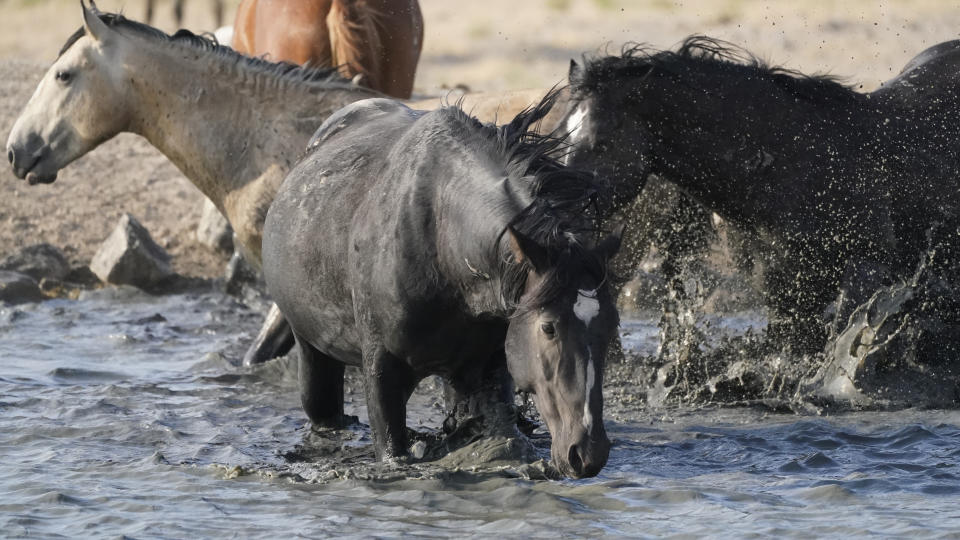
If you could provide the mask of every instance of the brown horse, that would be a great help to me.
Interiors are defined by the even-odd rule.
[[[215,27],[219,28],[223,23],[224,5],[223,0],[212,0],[212,4],[214,12]],[[183,7],[185,0],[174,0],[174,17],[177,28],[182,27],[183,17]],[[156,0],[147,0],[145,19],[146,24],[152,24],[152,22]]]
[[[399,98],[410,98],[423,40],[423,20],[417,0],[243,0],[238,9],[234,26],[233,49],[251,56],[267,56],[270,61],[284,61],[315,66],[342,66],[342,74],[349,78],[359,76],[361,84]]]

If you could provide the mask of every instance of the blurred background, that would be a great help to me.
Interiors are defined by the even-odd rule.
[[[691,33],[702,33],[737,43],[771,62],[808,72],[830,72],[872,89],[897,72],[911,58],[927,46],[960,36],[960,2],[947,0],[793,0],[484,0],[480,1],[420,0],[426,27],[425,43],[417,77],[417,91],[421,94],[435,94],[460,83],[476,91],[499,90],[549,86],[565,79],[569,59],[585,52],[618,51],[624,42],[644,42],[659,48],[669,48]],[[79,0],[0,0],[0,58],[51,62],[67,36],[79,26]],[[184,26],[197,32],[215,30],[212,0],[186,0]],[[146,11],[146,0],[99,0],[100,10],[121,11],[130,18],[142,20]],[[169,32],[175,31],[172,0],[156,0],[154,24]],[[224,24],[232,24],[238,0],[226,0]]]
[[[690,34],[699,33],[734,42],[772,63],[811,73],[832,73],[868,92],[896,74],[909,60],[928,46],[960,36],[960,0],[875,0],[482,0],[478,1],[420,0],[425,22],[425,40],[415,84],[415,95],[440,97],[459,85],[478,92],[548,87],[565,81],[570,60],[586,53],[617,53],[626,42],[642,42],[657,48],[671,48]],[[198,244],[195,232],[204,197],[164,156],[138,136],[123,133],[64,169],[55,184],[30,187],[14,178],[8,167],[0,167],[0,256],[42,241],[60,247],[75,264],[86,264],[124,212],[131,212],[174,257],[174,268],[185,275],[221,276],[225,258]],[[64,42],[81,24],[80,0],[0,0],[0,140],[5,140],[18,115]],[[214,31],[216,26],[212,0],[185,0],[184,26],[198,33]],[[148,0],[97,0],[101,10],[122,12],[129,18],[143,20]],[[154,24],[168,32],[175,31],[173,0],[155,0]],[[225,0],[223,24],[232,25],[239,0]]]

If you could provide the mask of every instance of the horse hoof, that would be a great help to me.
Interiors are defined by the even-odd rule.
[[[317,433],[320,433],[328,431],[334,431],[347,428],[359,424],[359,420],[358,416],[350,415],[342,415],[337,419],[327,419],[319,421],[311,421],[311,430]]]

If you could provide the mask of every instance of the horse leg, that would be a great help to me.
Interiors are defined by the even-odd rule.
[[[375,453],[378,460],[407,455],[406,418],[406,404],[418,381],[412,369],[405,363],[385,350],[379,343],[375,345],[364,347],[363,356],[364,379],[367,409],[374,440]]]
[[[147,0],[146,6],[145,21],[147,24],[151,24],[152,22],[154,10],[154,4],[155,0]]]
[[[512,406],[514,390],[513,381],[506,367],[505,352],[502,348],[495,352],[486,364],[481,364],[481,369],[468,369],[445,379],[444,392],[444,400],[448,415],[444,422],[444,432],[451,433],[467,419],[479,417],[496,416],[501,407],[497,406],[505,404]],[[489,427],[505,427],[503,426],[486,426]]]
[[[265,362],[274,358],[285,355],[291,349],[295,342],[292,330],[275,303],[270,309],[264,322],[257,336],[245,354],[243,360],[243,366],[249,366]]]
[[[828,261],[817,259],[808,261],[801,256],[802,252],[787,247],[784,253],[775,255],[764,277],[766,295],[774,313],[774,317],[768,325],[767,340],[775,347],[786,347],[796,354],[812,354],[822,351],[827,339],[824,314],[826,307],[836,298],[838,283]]]
[[[184,0],[175,0],[174,7],[174,15],[176,26],[178,29],[182,27],[183,15],[183,8]]]
[[[705,337],[695,324],[696,316],[703,304],[702,291],[699,280],[691,283],[690,276],[696,276],[697,264],[703,257],[715,232],[712,225],[711,213],[687,195],[679,192],[663,231],[660,245],[665,256],[661,268],[667,284],[667,294],[662,301],[662,312],[659,324],[661,344],[658,353],[665,367],[673,373],[674,384],[681,390],[704,384],[706,373],[698,353]]]
[[[321,428],[334,428],[341,427],[354,420],[343,415],[343,396],[344,364],[320,352],[304,340],[298,337],[296,340],[300,347],[299,380],[301,402],[303,409],[314,426]]]

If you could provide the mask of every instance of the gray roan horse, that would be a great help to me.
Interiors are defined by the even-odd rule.
[[[149,26],[83,7],[83,27],[67,40],[56,61],[48,70],[11,131],[6,152],[16,175],[32,184],[54,182],[59,170],[122,131],[140,134],[169,158],[226,216],[235,230],[237,244],[251,263],[259,267],[263,219],[278,187],[303,150],[312,134],[330,114],[349,102],[380,96],[377,92],[356,86],[338,76],[336,69],[308,69],[246,57],[185,30],[171,36]],[[275,312],[244,361],[269,359],[284,343],[283,320]]]
[[[841,289],[857,306],[879,286],[914,272],[930,225],[957,211],[958,197],[955,182],[960,170],[956,141],[960,138],[960,93],[956,92],[957,42],[944,43],[921,54],[897,78],[871,94],[858,93],[828,77],[807,75],[766,65],[734,46],[696,35],[686,40],[677,51],[653,51],[635,46],[622,54],[590,60],[582,67],[572,62],[570,77],[572,100],[567,123],[575,150],[569,162],[580,167],[591,167],[610,182],[620,206],[635,198],[651,173],[673,183],[711,210],[743,230],[759,236],[774,254],[766,275],[767,289],[779,317],[771,328],[802,353],[823,350],[825,310]]]
[[[551,109],[554,94],[501,128],[482,124],[455,107],[428,112],[414,111],[395,101],[377,99],[354,103],[332,115],[315,135],[312,152],[290,172],[270,209],[264,228],[264,272],[270,292],[292,327],[301,352],[300,381],[302,405],[314,425],[339,425],[343,416],[343,364],[361,366],[377,458],[406,456],[405,404],[419,380],[430,374],[442,375],[460,395],[472,394],[507,368],[519,390],[530,392],[552,436],[552,458],[560,471],[575,478],[596,475],[607,461],[610,444],[603,427],[601,386],[605,351],[619,321],[608,288],[605,264],[620,246],[618,232],[599,240],[591,209],[597,192],[594,177],[564,167],[548,156],[561,143],[528,130]]]

